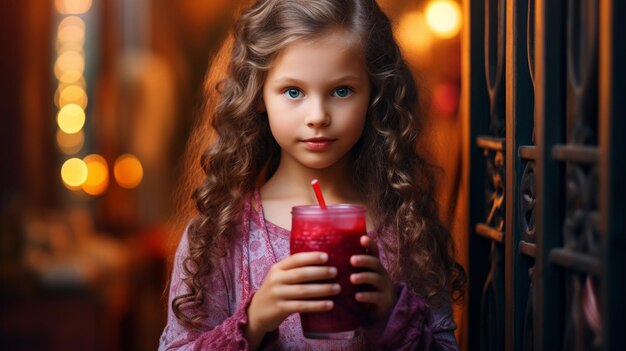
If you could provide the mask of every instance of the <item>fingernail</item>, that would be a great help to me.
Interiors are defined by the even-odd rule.
[[[332,286],[332,290],[335,292],[339,292],[341,288],[342,287],[338,284],[333,284]]]
[[[334,277],[337,273],[337,269],[334,267],[329,267],[329,273],[333,275]]]
[[[324,253],[323,252],[320,256],[320,259],[325,262],[328,260],[328,254]]]

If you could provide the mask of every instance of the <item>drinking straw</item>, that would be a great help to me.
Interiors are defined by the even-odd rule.
[[[327,209],[319,184],[318,180],[317,179],[313,179],[311,183],[315,193],[318,202],[322,210],[323,209]]]

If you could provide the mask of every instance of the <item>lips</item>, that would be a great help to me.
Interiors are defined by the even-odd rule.
[[[311,138],[303,140],[302,141],[306,148],[312,151],[321,151],[325,150],[330,147],[333,142],[337,140],[333,138],[323,137],[313,137],[315,138]]]

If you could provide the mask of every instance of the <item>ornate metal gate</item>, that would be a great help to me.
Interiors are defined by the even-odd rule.
[[[626,8],[626,0],[464,0],[466,26],[463,61],[464,89],[463,112],[470,122],[470,231],[469,350],[626,350],[626,336],[619,333],[626,324],[626,147],[619,137],[626,137],[626,37]]]

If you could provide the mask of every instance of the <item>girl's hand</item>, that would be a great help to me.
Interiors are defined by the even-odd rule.
[[[352,256],[350,262],[355,267],[364,268],[369,271],[355,273],[350,276],[350,281],[354,284],[368,284],[373,287],[373,291],[358,292],[355,297],[357,301],[374,304],[374,317],[380,319],[387,318],[397,301],[397,296],[390,277],[388,273],[381,263],[379,257],[379,252],[375,241],[371,238],[367,236],[361,236],[360,241],[361,245],[367,249],[369,253],[368,255],[356,255]]]
[[[308,300],[312,298],[328,297],[339,293],[341,287],[336,283],[306,283],[308,282],[336,278],[337,272],[336,267],[320,266],[328,261],[328,254],[320,252],[306,252],[292,255],[273,265],[269,271],[259,289],[253,297],[248,308],[248,323],[246,332],[253,340],[255,335],[261,335],[261,340],[265,333],[275,330],[291,313],[302,312],[319,312],[331,310],[333,306],[332,300]]]

